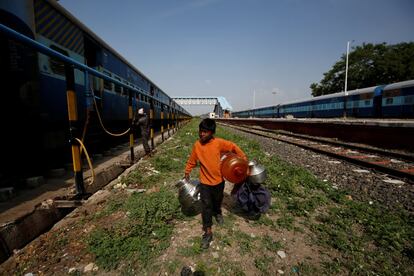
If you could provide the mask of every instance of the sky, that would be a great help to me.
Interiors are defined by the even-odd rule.
[[[351,48],[364,43],[383,43],[392,44],[414,41],[414,1],[410,0],[139,0],[62,0],[58,2],[126,59],[142,72],[171,97],[186,96],[224,96],[235,111],[311,98],[310,84],[321,80],[323,76],[346,52],[347,42],[352,41]],[[194,115],[212,111],[213,106],[205,107],[183,106]]]

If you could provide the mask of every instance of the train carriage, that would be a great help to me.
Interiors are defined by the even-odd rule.
[[[387,85],[383,88],[382,105],[382,115],[385,117],[413,117],[414,109],[414,81],[409,81],[400,83]]]
[[[96,116],[99,112],[106,128],[116,132],[123,131],[129,127],[129,94],[132,93],[133,113],[142,106],[149,115],[150,109],[154,109],[153,126],[160,129],[161,111],[180,114],[181,117],[191,117],[188,112],[174,103],[168,95],[147,77],[60,5],[56,0],[14,0],[16,1],[0,1],[0,23],[78,62],[88,66],[123,84],[124,86],[86,74],[79,70],[74,70],[75,89],[77,96],[77,109],[80,129],[88,123],[98,124]],[[11,149],[5,156],[14,156],[13,149],[25,148],[29,162],[34,160],[41,154],[52,154],[68,147],[68,118],[66,92],[65,64],[57,58],[46,56],[0,32],[0,46],[1,74],[4,90],[2,103],[14,108],[11,112],[3,106],[1,115],[2,125],[13,134],[6,139]],[[36,145],[42,145],[39,147],[27,145],[23,140],[27,133],[36,133],[31,140]],[[103,130],[97,125],[96,128],[101,132],[93,134],[89,130],[87,135],[104,135]]]
[[[342,92],[316,97],[303,101],[296,101],[290,103],[235,112],[231,113],[233,117],[247,118],[252,117],[281,118],[291,116],[298,118],[331,118],[340,117],[369,118],[414,118],[414,80],[408,80],[408,81],[359,89],[348,91],[347,96]]]

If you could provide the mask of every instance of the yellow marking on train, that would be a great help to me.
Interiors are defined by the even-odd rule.
[[[70,49],[75,45],[75,43],[79,42],[81,34],[79,31],[80,30],[76,30],[71,36],[68,40],[72,42],[66,47]],[[72,36],[76,35],[76,37],[75,38]]]
[[[65,46],[66,48],[65,44],[67,44],[69,40],[67,39],[69,35],[73,33],[74,31],[75,33],[76,27],[76,26],[72,24],[70,24],[70,26],[66,31],[66,32],[57,42],[57,43]]]
[[[49,36],[51,32],[49,29],[50,28],[54,28],[52,27],[57,25],[54,25],[55,23],[59,18],[56,16],[52,18],[40,31],[42,33],[46,36],[49,37]]]
[[[48,32],[49,33],[52,40],[56,41],[56,37],[57,39],[58,35],[53,33],[57,30],[59,29],[58,33],[62,31],[66,31],[66,24],[69,23],[64,21],[66,20],[59,19],[59,21],[55,24],[52,27]]]
[[[69,34],[70,34],[76,30],[76,28],[73,24],[69,23],[68,26],[66,26],[59,31],[59,34],[64,31],[66,33],[56,42],[59,44],[64,45],[68,43],[68,42],[67,38]],[[57,38],[60,35],[56,35]]]
[[[48,19],[55,13],[54,11],[49,9],[46,14],[41,14],[44,12],[49,8],[46,4],[42,9],[44,9],[36,13],[39,19],[37,22],[37,23],[39,26],[44,23],[44,21]]]

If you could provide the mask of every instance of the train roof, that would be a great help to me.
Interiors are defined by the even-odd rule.
[[[386,90],[396,89],[403,88],[410,86],[414,86],[414,80],[408,80],[406,81],[385,85],[383,89]]]
[[[282,104],[283,105],[288,105],[297,103],[308,102],[312,102],[314,101],[327,99],[339,97],[344,96],[344,91],[340,92],[339,92],[331,94],[325,95],[309,98],[305,100],[299,100],[286,103]],[[356,95],[366,93],[373,92],[377,86],[373,86],[371,87],[366,88],[351,90],[347,91],[348,96]]]
[[[78,19],[67,10],[55,0],[44,0],[59,11],[71,21],[81,29],[87,33],[94,39],[104,47],[108,50],[110,51],[117,57],[134,70],[141,75],[156,87],[162,91],[153,81],[144,74],[128,61],[108,44],[85,25]]]

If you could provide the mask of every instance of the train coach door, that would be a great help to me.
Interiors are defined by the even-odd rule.
[[[84,52],[85,62],[87,66],[96,69],[97,71],[101,71],[102,61],[102,49],[98,45],[91,37],[85,36],[84,39]],[[93,89],[94,95],[99,97],[95,98],[98,108],[102,107],[101,106],[101,102],[103,91],[103,81],[96,77],[89,74],[89,89]]]
[[[383,88],[382,86],[380,87],[376,87],[374,91],[373,104],[373,117],[382,117],[382,96]]]
[[[3,184],[3,178],[7,178],[24,177],[29,175],[33,172],[37,172],[41,165],[38,159],[42,152],[41,145],[43,144],[42,137],[42,131],[39,90],[39,78],[37,52],[28,46],[4,35],[0,32],[0,81],[2,91],[0,105],[0,122],[3,131],[2,140],[4,145],[2,149],[3,164],[0,169],[0,189]],[[7,26],[20,33],[32,39],[35,39],[30,18],[19,18],[14,15],[12,11],[8,12],[6,8],[11,7],[15,4],[17,10],[21,1],[0,1],[0,23]],[[28,17],[32,13],[27,13]],[[17,181],[12,181],[12,183],[17,183]]]

